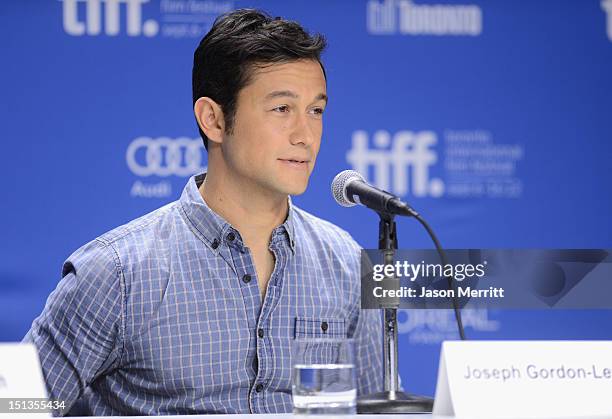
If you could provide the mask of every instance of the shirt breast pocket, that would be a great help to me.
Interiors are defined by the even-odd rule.
[[[330,318],[296,317],[295,324],[295,339],[320,338],[345,339],[347,336],[345,321],[343,318]]]
[[[346,363],[346,346],[348,342],[345,323],[345,320],[341,318],[309,318],[297,317],[295,323],[295,338],[293,343],[292,352],[293,363],[309,365],[318,364],[331,364]]]

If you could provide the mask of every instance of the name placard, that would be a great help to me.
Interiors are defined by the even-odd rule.
[[[31,344],[11,343],[0,343],[0,416],[15,417],[17,413],[28,413],[32,416],[39,417],[50,417],[51,415],[44,405],[47,395],[39,359],[35,346]]]
[[[612,415],[612,341],[466,341],[443,342],[438,375],[433,414],[459,417],[517,418],[576,417]]]

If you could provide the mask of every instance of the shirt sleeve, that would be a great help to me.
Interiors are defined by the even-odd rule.
[[[51,293],[41,314],[34,321],[23,342],[32,342],[37,348],[50,399],[65,402],[65,409],[53,414],[65,415],[82,394],[85,388],[97,378],[115,366],[119,359],[122,347],[123,321],[123,285],[121,269],[113,249],[103,242],[96,240],[86,245],[73,254],[64,264],[61,280],[56,289]]]
[[[351,323],[348,333],[355,341],[355,357],[358,397],[383,391],[383,370],[382,309],[361,309],[361,247],[348,233],[344,232],[344,242],[350,245],[350,253],[349,263],[353,272],[351,283],[355,297],[355,301],[351,318]]]
[[[369,394],[383,391],[382,338],[382,323],[381,310],[362,310],[358,308],[359,316],[353,337],[355,342],[356,377],[357,381],[358,396],[364,396]]]

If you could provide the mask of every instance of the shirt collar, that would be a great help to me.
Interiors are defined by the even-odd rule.
[[[200,233],[211,248],[216,251],[230,229],[235,229],[225,220],[208,206],[200,194],[199,188],[207,173],[203,173],[191,177],[188,181],[179,200],[179,202],[187,218],[194,228]],[[288,215],[284,223],[274,230],[273,235],[283,231],[286,233],[286,239],[293,253],[295,253],[295,230],[294,226],[295,222],[295,209],[289,196],[288,199]]]
[[[287,233],[290,245],[293,252],[295,252],[295,207],[294,207],[290,196],[288,196],[288,215],[286,221],[282,225]]]

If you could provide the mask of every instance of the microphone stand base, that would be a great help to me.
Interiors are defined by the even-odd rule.
[[[364,397],[360,397],[357,401],[357,412],[361,414],[393,414],[416,413],[431,413],[433,408],[433,399],[427,397],[410,395],[403,392],[394,392],[386,391],[368,395]]]

